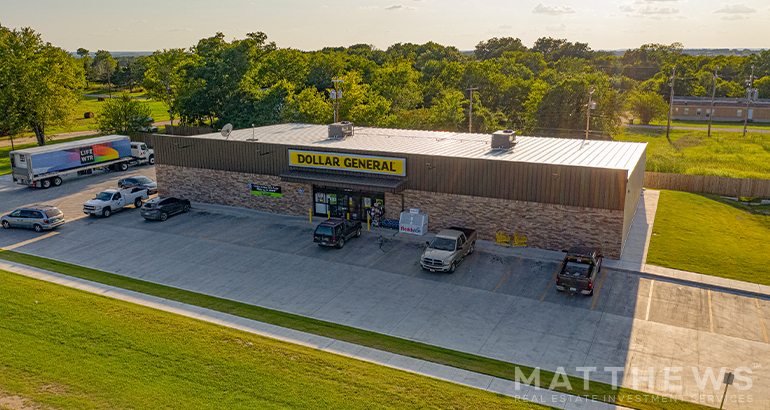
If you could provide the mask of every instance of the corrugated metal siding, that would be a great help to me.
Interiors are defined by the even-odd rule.
[[[405,189],[568,205],[620,210],[625,206],[626,171],[621,169],[604,169],[545,164],[408,154],[399,156],[407,159],[407,173]],[[288,150],[305,147],[255,142],[228,141],[169,136],[157,137],[153,141],[157,164],[269,175],[278,175],[288,170]],[[393,155],[390,153],[379,153],[368,151],[329,149],[325,147],[314,147],[317,151],[344,152],[366,155]],[[360,175],[354,172],[326,171],[332,173]]]

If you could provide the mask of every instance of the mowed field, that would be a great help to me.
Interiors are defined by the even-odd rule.
[[[770,285],[770,278],[766,273],[767,257],[770,253],[770,216],[757,212],[770,212],[770,206],[742,206],[736,203],[732,205],[716,196],[662,190],[661,193],[649,248],[647,263],[655,265],[695,272],[766,285]]]
[[[26,405],[51,406],[60,409],[203,409],[337,408],[354,409],[422,408],[449,409],[483,408],[508,409],[544,409],[548,407],[516,400],[512,398],[282,342],[160,311],[0,271],[0,368],[0,398],[17,395],[30,400]]]

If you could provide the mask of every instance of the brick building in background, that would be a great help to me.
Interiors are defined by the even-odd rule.
[[[641,193],[646,155],[646,144],[642,143],[547,138],[519,136],[510,144],[511,136],[501,132],[497,135],[374,128],[354,128],[348,124],[317,125],[305,124],[281,124],[233,131],[227,139],[218,133],[190,136],[156,136],[151,140],[156,156],[156,171],[160,195],[183,197],[197,202],[214,203],[294,215],[340,216],[364,220],[375,204],[384,208],[384,219],[398,219],[400,212],[414,207],[429,215],[429,231],[434,232],[453,224],[478,229],[480,239],[494,240],[496,232],[527,236],[529,246],[546,249],[562,250],[578,244],[601,247],[607,257],[620,257]]]
[[[712,121],[717,122],[742,122],[746,120],[749,122],[770,122],[770,99],[759,99],[750,103],[747,109],[747,102],[745,98],[716,98],[714,101],[714,112]],[[708,122],[712,110],[710,97],[675,97],[673,103],[672,120],[695,121],[701,121]]]

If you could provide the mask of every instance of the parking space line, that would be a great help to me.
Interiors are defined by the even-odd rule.
[[[713,321],[713,317],[712,304],[710,286],[708,289],[707,287],[708,299],[709,306],[710,326],[710,333],[714,333]]]
[[[500,287],[503,282],[508,276],[512,270],[513,268],[518,262],[521,258],[521,256],[519,256],[514,262],[501,280],[499,284],[497,285],[493,291],[493,293]]]
[[[311,242],[310,244],[293,253],[295,255],[299,254],[298,253],[303,251],[309,248],[310,246],[315,245],[315,242]]]
[[[646,311],[645,321],[649,321],[649,318],[651,306],[651,300],[653,292],[654,280],[653,278],[651,281],[649,294],[648,299],[648,305]]]
[[[594,299],[591,306],[590,310],[593,310],[598,297],[599,292],[603,283],[603,281],[606,275],[606,270],[605,268],[601,279],[599,284],[594,293]]]
[[[50,233],[31,239],[21,242],[5,247],[2,248],[5,250],[12,250],[31,243],[54,236],[59,234],[59,232],[50,232]]]
[[[764,337],[766,343],[770,343],[768,340],[768,338],[761,311],[757,296],[755,296],[755,300],[757,308],[757,310],[759,314],[760,321]]]
[[[555,273],[549,282],[547,287],[545,291],[540,300],[541,301],[543,301],[546,295],[552,284],[555,280],[558,274],[561,269],[563,262],[560,262]]]

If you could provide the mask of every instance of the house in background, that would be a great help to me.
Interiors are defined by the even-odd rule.
[[[748,107],[748,112],[745,98],[715,98],[714,103],[713,122],[742,122],[748,113],[748,122],[770,122],[770,99],[759,99],[751,102]],[[673,103],[673,109],[672,120],[699,121],[709,121],[709,118],[712,114],[711,97],[675,97]]]

